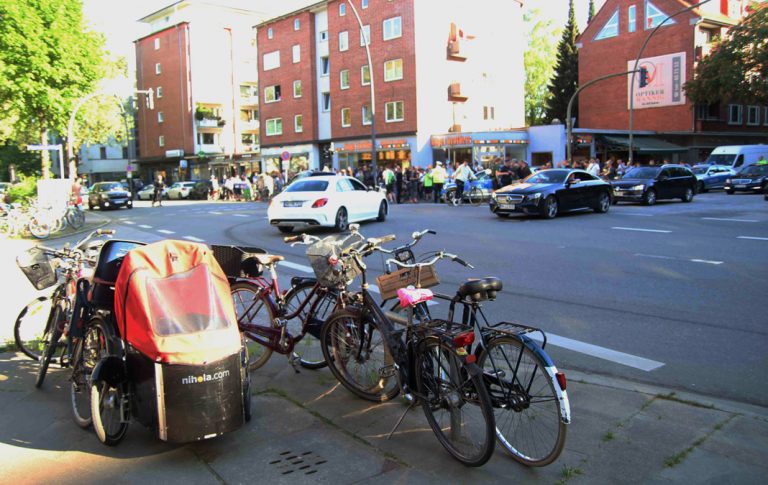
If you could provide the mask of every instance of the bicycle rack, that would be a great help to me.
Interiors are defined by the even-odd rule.
[[[547,343],[547,337],[545,332],[539,328],[512,322],[506,322],[502,321],[495,324],[491,324],[481,327],[480,331],[482,332],[499,334],[504,335],[508,335],[516,337],[524,334],[533,333],[537,333],[541,335],[542,339],[542,343],[541,348],[544,349]]]

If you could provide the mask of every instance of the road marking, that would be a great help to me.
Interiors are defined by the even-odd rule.
[[[763,237],[743,236],[738,236],[737,239],[757,240],[759,240],[768,241],[768,237]]]
[[[125,224],[133,225],[136,223],[132,221],[124,220],[126,221],[121,221]]]
[[[625,213],[620,215],[624,215],[631,216],[646,217],[653,217],[653,214],[632,213],[631,213]]]
[[[211,214],[216,215],[223,215],[223,212],[215,211],[210,211],[207,213]]]
[[[624,227],[615,226],[611,228],[617,230],[633,231],[640,232],[663,233],[670,233],[673,231],[666,230],[646,229],[642,228],[638,228]]]
[[[152,226],[144,224],[142,224],[137,227],[139,227],[147,229],[151,229],[152,227]]]
[[[704,217],[703,217],[702,220],[722,221],[737,222],[741,222],[756,223],[760,221],[756,220],[748,219],[724,218]]]
[[[701,263],[714,265],[718,265],[723,264],[723,261],[701,260],[703,259],[690,259],[689,261],[697,263]]]
[[[310,267],[288,261],[282,261],[278,264],[306,273],[313,273],[313,269]]]
[[[249,217],[248,215],[244,214],[232,214],[233,216],[238,217]]]
[[[554,334],[547,332],[547,344],[552,345],[595,357],[600,359],[609,361],[648,372],[655,370],[665,365],[664,363],[645,358],[576,340]],[[541,336],[535,333],[527,335],[532,339],[541,342]]]
[[[653,255],[640,253],[636,253],[635,256],[640,257],[651,258],[658,259],[673,260],[678,258],[670,257],[671,256]]]
[[[195,242],[204,242],[204,240],[196,237],[190,236],[181,236],[185,239]]]
[[[173,234],[176,232],[172,231],[163,229],[159,229],[158,232],[165,234]]]
[[[699,259],[689,259],[672,257],[670,256],[636,253],[635,256],[640,257],[658,259],[668,260],[683,261],[697,263],[701,263],[715,265],[719,265],[724,263],[723,261],[719,261]]]

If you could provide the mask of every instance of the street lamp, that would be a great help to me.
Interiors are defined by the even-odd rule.
[[[633,69],[631,71],[630,99],[629,118],[629,151],[628,160],[631,165],[633,161],[633,129],[634,97],[635,75],[638,71],[638,66],[643,52],[653,35],[669,20],[679,15],[692,10],[710,1],[711,0],[704,0],[700,2],[683,9],[667,17],[652,30],[646,38],[637,55]]]
[[[366,36],[361,19],[353,2],[350,0],[348,2],[357,21],[361,35],[365,40],[365,47],[369,72],[370,82],[370,93],[371,105],[370,109],[371,119],[371,154],[374,183],[377,179],[378,173],[377,164],[376,141],[376,131],[375,126],[376,122],[375,115],[376,111],[375,106],[374,72],[369,45],[370,43],[370,35]]]

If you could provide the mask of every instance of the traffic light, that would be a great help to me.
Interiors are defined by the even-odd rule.
[[[641,88],[646,87],[649,83],[648,75],[648,71],[646,67],[641,67],[639,71],[639,87]]]

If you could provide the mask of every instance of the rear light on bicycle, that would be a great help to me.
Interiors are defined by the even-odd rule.
[[[461,348],[468,346],[472,344],[474,340],[474,331],[470,331],[468,332],[462,333],[452,338],[455,346]]]
[[[324,207],[327,203],[329,199],[327,198],[322,198],[317,200],[312,204],[312,208],[320,208]]]
[[[475,355],[474,354],[470,354],[466,356],[465,362],[469,364],[474,364],[476,361],[477,360]]]
[[[562,391],[566,391],[567,384],[565,374],[562,372],[557,372],[555,375],[557,381]]]
[[[328,259],[328,263],[333,266],[335,266],[339,261],[339,259],[335,256],[330,256]]]

